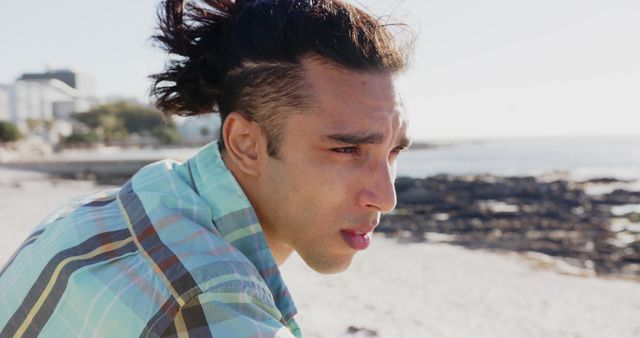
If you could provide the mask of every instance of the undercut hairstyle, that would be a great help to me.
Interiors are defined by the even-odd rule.
[[[278,158],[286,114],[306,111],[312,107],[313,99],[301,62],[308,57],[317,57],[350,71],[379,72],[394,74],[403,70],[407,63],[409,44],[399,45],[383,19],[374,17],[355,7],[339,0],[211,0],[189,1],[165,0],[159,8],[159,32],[152,37],[170,56],[163,72],[150,76],[154,80],[151,91],[157,106],[167,115],[191,116],[212,113],[220,113],[222,124],[231,112],[238,112],[259,125],[267,140],[268,155]],[[221,131],[219,145],[225,149]]]

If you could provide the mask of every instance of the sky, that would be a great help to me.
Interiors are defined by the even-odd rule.
[[[406,22],[415,34],[415,53],[408,71],[398,78],[398,87],[411,120],[409,132],[416,140],[587,135],[640,135],[640,1],[634,0],[384,0],[360,0],[355,3],[378,15],[390,16],[392,22]],[[94,75],[99,97],[115,96],[136,97],[145,101],[150,84],[147,75],[161,71],[166,57],[160,49],[154,47],[148,37],[154,32],[158,0],[119,0],[101,1],[61,0],[57,1],[33,0],[0,2],[0,84],[11,84],[21,73],[42,71],[49,67],[74,69]]]

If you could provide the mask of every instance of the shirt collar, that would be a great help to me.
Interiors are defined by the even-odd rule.
[[[204,147],[187,163],[194,181],[195,187],[198,193],[208,204],[212,212],[212,217],[216,229],[223,238],[241,252],[251,261],[267,284],[273,295],[275,302],[285,321],[289,321],[297,312],[295,305],[283,280],[276,262],[272,255],[254,209],[236,179],[226,166],[222,158],[217,142],[213,142]]]

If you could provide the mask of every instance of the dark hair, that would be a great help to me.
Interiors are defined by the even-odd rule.
[[[304,90],[305,79],[300,62],[304,57],[319,56],[343,68],[354,71],[375,71],[395,73],[405,68],[407,54],[397,43],[384,22],[355,7],[338,0],[206,0],[192,2],[165,0],[159,10],[159,33],[152,37],[170,54],[177,57],[168,61],[164,72],[152,75],[154,82],[151,92],[156,99],[156,105],[168,115],[174,114],[187,116],[219,112],[223,123],[229,112],[238,111],[259,124],[268,138],[268,151],[271,156],[277,156],[281,137],[282,121],[280,111],[284,108],[302,109],[308,107],[310,100]]]

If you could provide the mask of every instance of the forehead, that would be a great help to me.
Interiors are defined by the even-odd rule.
[[[314,102],[314,111],[311,116],[317,123],[317,130],[327,129],[331,131],[379,132],[385,135],[390,134],[398,134],[406,129],[407,118],[403,111],[395,89],[394,80],[391,74],[379,72],[349,71],[322,60],[310,59],[303,63]]]

